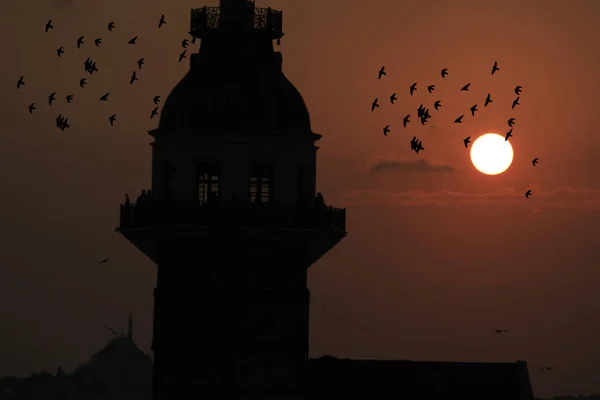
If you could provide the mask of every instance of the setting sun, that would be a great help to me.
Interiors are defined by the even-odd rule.
[[[487,175],[497,175],[506,171],[510,166],[513,160],[513,149],[511,144],[503,136],[493,133],[488,133],[477,138],[471,147],[470,156],[473,164],[477,170]]]

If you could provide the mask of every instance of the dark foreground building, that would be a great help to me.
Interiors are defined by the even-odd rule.
[[[191,392],[209,399],[296,399],[361,393],[371,399],[376,390],[410,393],[410,398],[433,394],[441,398],[532,399],[525,363],[507,364],[467,364],[331,360],[308,360],[309,291],[307,287],[307,269],[345,236],[345,210],[328,206],[316,191],[316,143],[322,136],[312,132],[308,110],[300,94],[282,72],[282,54],[274,51],[273,42],[282,38],[282,12],[266,8],[256,8],[253,0],[221,0],[220,6],[192,10],[191,34],[202,41],[199,53],[190,55],[190,70],[174,88],[164,104],[158,128],[152,131],[152,189],[134,203],[122,204],[119,232],[158,266],[158,276],[155,291],[153,342],[153,400],[189,399]]]

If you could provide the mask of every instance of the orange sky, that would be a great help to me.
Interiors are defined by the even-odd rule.
[[[344,357],[460,361],[528,361],[536,396],[600,392],[600,342],[597,240],[600,220],[599,141],[600,112],[599,83],[600,2],[594,1],[371,1],[266,0],[258,4],[284,10],[283,70],[303,95],[311,113],[313,130],[320,134],[318,187],[329,203],[347,208],[349,237],[310,269],[309,282],[314,294],[311,311],[311,357],[326,353]],[[189,26],[189,9],[204,3],[130,0],[126,3],[109,0],[94,5],[82,0],[26,1],[1,4],[0,45],[7,56],[0,68],[3,102],[0,114],[6,126],[0,138],[0,177],[2,181],[0,299],[0,375],[21,374],[62,364],[68,371],[85,360],[109,338],[100,324],[125,328],[128,310],[133,311],[138,343],[149,352],[155,267],[114,230],[125,191],[134,196],[150,183],[150,138],[146,132],[157,124],[149,119],[154,94],[165,97],[189,67],[176,61]],[[508,116],[516,117],[513,145],[516,157],[509,171],[494,178],[474,171],[461,139],[490,131],[505,132]],[[420,160],[452,167],[453,172],[369,172],[380,161],[411,163]],[[416,122],[402,129],[401,118],[422,103],[439,99],[444,103],[425,128]],[[97,61],[98,70],[84,90],[78,87],[87,55]],[[143,56],[147,61],[136,85],[126,84],[137,59]],[[451,122],[477,102],[481,111],[460,126]],[[63,133],[55,128],[54,119],[59,111],[68,117],[72,128]],[[421,138],[427,150],[416,156],[407,144],[414,134]],[[523,85],[520,108],[509,110],[515,85]],[[158,32],[155,25],[163,12],[169,23]],[[537,373],[539,366],[559,365],[553,373]],[[56,29],[44,35],[44,23],[52,17]],[[74,41],[85,34],[88,42],[77,52]],[[407,89],[414,80],[421,84],[412,99]],[[484,110],[482,102],[490,91],[495,103]],[[377,96],[383,106],[371,114],[370,103]],[[24,74],[27,86],[17,92],[14,84]],[[58,101],[49,109],[47,96],[56,90]],[[30,117],[26,106],[36,100],[39,109]],[[108,104],[96,100],[106,91],[113,93]],[[106,118],[115,112],[120,116],[112,129]],[[495,59],[501,70],[493,77],[488,73]],[[105,31],[109,19],[117,21],[114,33]],[[103,46],[94,48],[91,38],[103,36]],[[388,76],[377,81],[380,66],[385,64]],[[55,49],[64,44],[64,59],[56,59]],[[395,91],[399,99],[392,107],[386,98]],[[435,96],[426,94],[425,85],[436,84]],[[509,334],[495,335],[492,328],[509,328]],[[129,37],[140,36],[135,48],[126,44]],[[393,131],[385,138],[380,130],[389,123]],[[469,94],[458,91],[467,81],[472,83]],[[443,82],[438,74],[445,67],[451,72]],[[75,94],[74,104],[66,105],[64,95]],[[535,192],[529,201],[522,196],[529,187]],[[537,168],[530,167],[533,156],[541,159]],[[108,265],[97,264],[104,257],[110,257]]]

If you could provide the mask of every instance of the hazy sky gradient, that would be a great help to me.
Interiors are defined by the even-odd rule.
[[[451,1],[264,0],[257,5],[284,10],[284,37],[281,44],[285,73],[300,90],[311,112],[313,130],[320,134],[318,186],[328,202],[347,208],[349,237],[310,269],[311,307],[311,356],[330,354],[343,357],[457,361],[528,361],[536,396],[600,392],[600,350],[598,234],[600,229],[599,85],[600,1]],[[110,338],[102,324],[125,330],[129,310],[133,312],[137,341],[147,353],[150,349],[155,266],[114,230],[125,191],[133,198],[150,184],[151,155],[147,130],[155,127],[158,119],[149,119],[154,94],[164,98],[189,68],[188,62],[177,64],[181,40],[187,37],[190,9],[205,3],[128,0],[96,3],[81,0],[25,1],[0,3],[0,42],[6,56],[0,68],[3,101],[0,116],[5,123],[0,139],[1,219],[0,320],[0,375],[22,375],[44,368],[54,372],[59,364],[68,370],[85,361]],[[508,117],[516,117],[513,145],[516,157],[510,170],[497,177],[484,176],[473,169],[461,139],[489,131],[504,133]],[[407,130],[400,125],[404,115],[440,99],[443,105],[424,128],[414,120]],[[127,81],[140,56],[147,60],[138,82],[130,86]],[[414,134],[421,138],[427,150],[416,156],[407,144]],[[476,102],[480,110],[474,119],[468,114],[460,126],[451,122]],[[55,129],[54,120],[60,111],[73,126],[65,132]],[[100,70],[91,77],[83,71],[83,61],[90,55]],[[520,107],[510,110],[515,85],[523,85]],[[45,35],[43,26],[51,17],[56,29]],[[382,107],[371,114],[370,103],[378,96]],[[159,14],[166,14],[167,25],[157,31]],[[483,101],[490,91],[495,102],[484,110]],[[398,168],[372,172],[380,162]],[[380,65],[386,65],[387,77],[376,80]],[[501,69],[493,78],[489,72],[495,59]],[[413,98],[407,90],[415,80],[420,84]],[[81,34],[87,36],[81,51],[74,45]],[[24,74],[26,86],[16,91],[16,80]],[[56,90],[57,102],[48,107],[47,96]],[[545,365],[560,367],[550,373],[536,372]],[[118,113],[116,127],[109,127],[108,116]],[[26,107],[35,100],[38,110],[30,116]],[[380,130],[389,123],[393,131],[385,138]],[[59,60],[54,51],[63,44],[66,52]],[[114,19],[117,28],[110,34],[105,25]],[[470,93],[458,91],[467,81],[472,83]],[[438,72],[448,67],[450,74],[443,82]],[[427,84],[436,84],[435,95],[426,94]],[[97,99],[106,92],[112,92],[107,104]],[[510,329],[509,334],[495,335],[493,328]],[[83,76],[90,82],[84,90],[77,85]],[[395,91],[399,100],[392,106],[387,99]],[[139,44],[130,47],[126,41],[137,35]],[[522,197],[527,188],[534,191],[530,201]],[[101,48],[93,46],[94,37],[103,37]],[[66,104],[65,95],[75,94],[75,102]],[[541,158],[537,168],[530,167],[533,157]]]

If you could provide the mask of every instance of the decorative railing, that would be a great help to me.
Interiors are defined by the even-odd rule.
[[[206,7],[191,10],[191,27],[190,32],[192,36],[200,38],[218,31],[222,28],[221,23],[221,11],[220,7]],[[253,21],[250,27],[252,29],[264,32],[270,35],[272,39],[278,39],[283,36],[282,27],[282,11],[275,10],[270,8],[250,8],[249,11],[253,13]]]
[[[168,206],[157,201],[146,201],[138,205],[130,204],[121,204],[120,211],[120,224],[116,231],[122,231],[127,229],[148,227],[158,225],[172,225],[176,224],[185,225],[205,226],[226,225],[244,227],[275,228],[315,229],[323,228],[341,232],[345,232],[346,210],[329,206],[322,207],[312,206],[299,207],[291,206],[276,206],[265,204],[242,206],[207,205],[201,206],[190,204],[174,204]]]

